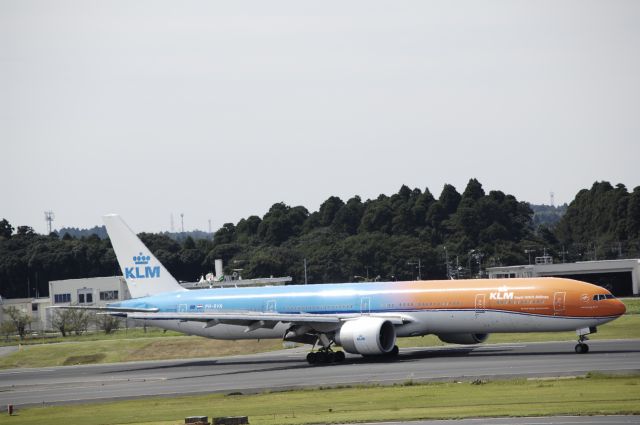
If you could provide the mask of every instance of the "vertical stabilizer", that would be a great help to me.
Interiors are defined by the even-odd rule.
[[[127,225],[118,214],[110,214],[103,217],[105,225],[120,267],[128,285],[132,298],[138,298],[161,293],[185,290],[165,268]]]

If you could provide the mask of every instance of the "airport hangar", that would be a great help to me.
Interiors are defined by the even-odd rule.
[[[536,257],[535,264],[498,267],[487,268],[488,278],[548,277],[559,277],[575,279],[595,284],[610,290],[612,294],[619,297],[634,296],[639,296],[640,274],[640,259],[631,259],[588,261],[569,263],[558,263],[554,264],[550,256]]]

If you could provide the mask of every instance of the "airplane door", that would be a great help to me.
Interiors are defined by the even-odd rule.
[[[276,301],[274,300],[265,301],[264,312],[276,312]]]
[[[479,313],[484,313],[486,307],[485,302],[485,294],[477,294],[475,300],[475,304],[476,314]]]
[[[555,292],[554,295],[554,314],[560,314],[564,312],[565,308],[565,304],[566,292]]]
[[[368,298],[361,298],[361,313],[364,314],[369,314],[370,312],[370,298],[366,297]]]
[[[187,312],[187,304],[179,304],[178,307],[178,312]]]

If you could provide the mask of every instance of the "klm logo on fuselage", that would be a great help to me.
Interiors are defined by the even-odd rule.
[[[507,286],[503,286],[499,288],[498,287],[498,292],[491,292],[489,298],[491,300],[513,300],[514,298],[514,293],[509,291]]]
[[[150,260],[150,256],[145,256],[141,253],[133,258],[135,265],[134,267],[125,267],[125,279],[132,279],[156,278],[160,277],[160,267],[158,266],[151,267],[148,264]]]

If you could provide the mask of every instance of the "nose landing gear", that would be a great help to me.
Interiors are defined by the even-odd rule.
[[[578,343],[574,348],[576,353],[579,354],[585,354],[589,352],[589,347],[584,341],[589,339],[587,335],[580,335],[578,339]]]
[[[576,354],[585,354],[589,352],[589,347],[584,341],[588,340],[588,334],[597,332],[597,330],[594,326],[593,328],[589,328],[579,329],[575,332],[578,334],[578,344],[574,347]]]

